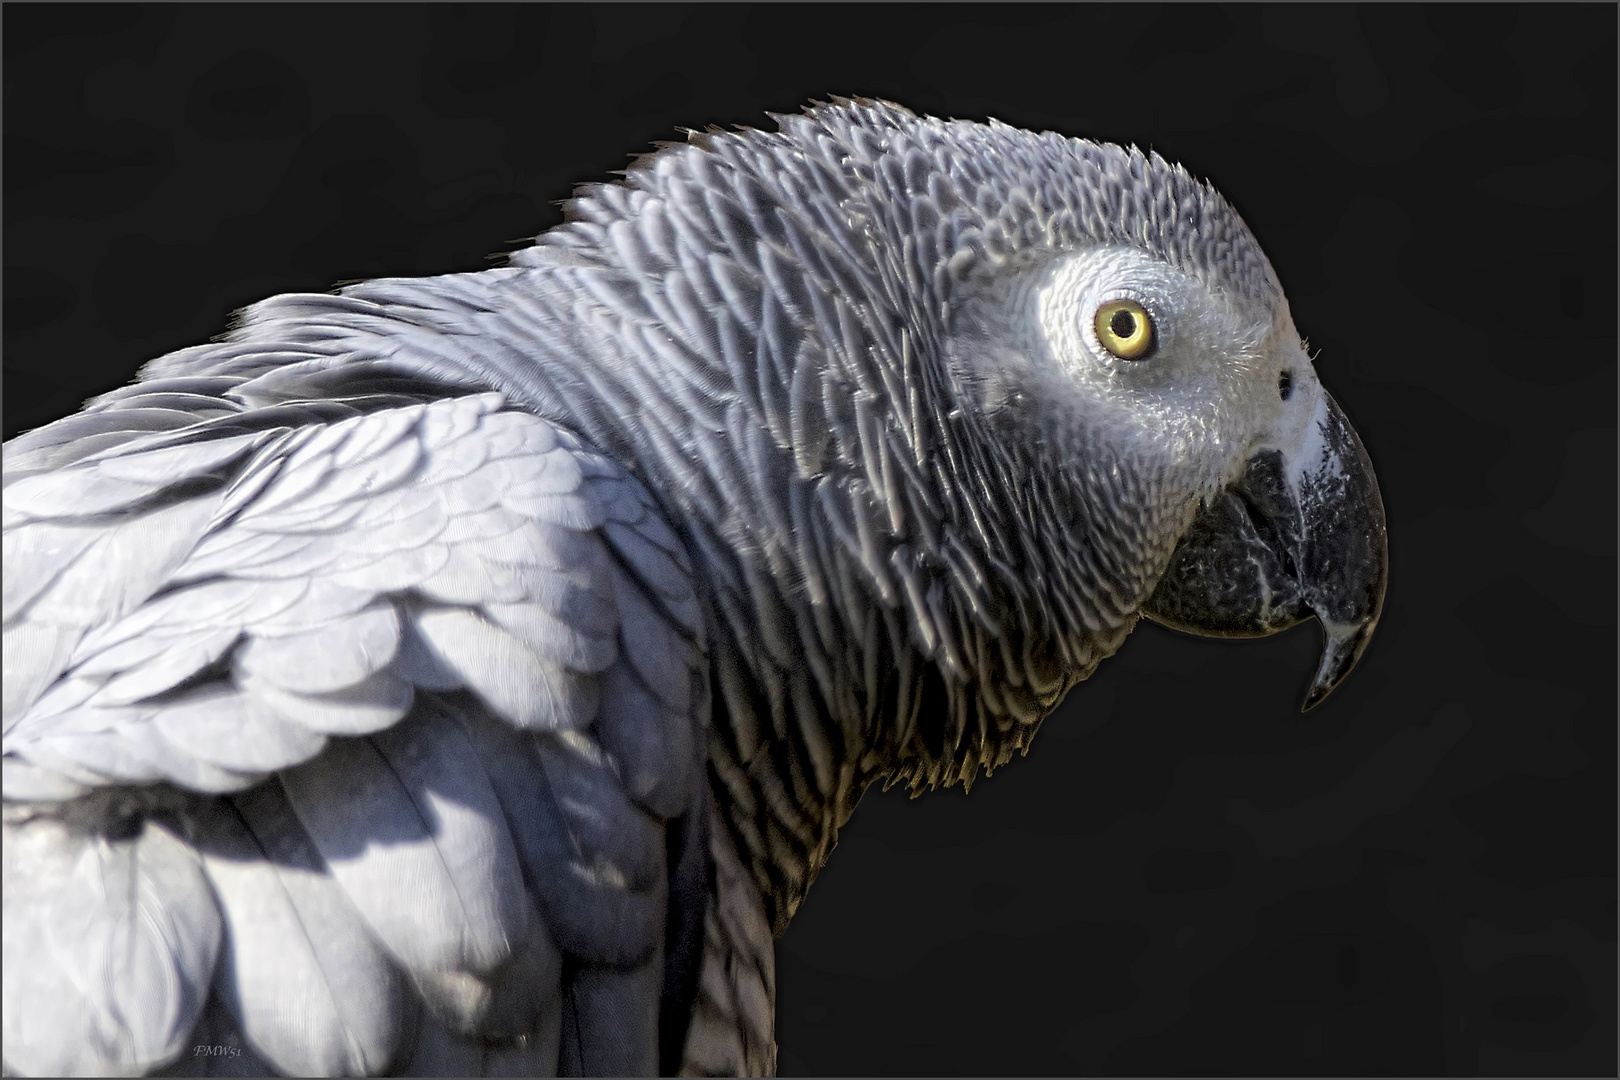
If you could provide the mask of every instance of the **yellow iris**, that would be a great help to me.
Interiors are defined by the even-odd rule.
[[[1102,305],[1095,316],[1095,331],[1102,346],[1121,360],[1142,360],[1152,353],[1155,341],[1152,320],[1146,310],[1134,300],[1122,299]]]

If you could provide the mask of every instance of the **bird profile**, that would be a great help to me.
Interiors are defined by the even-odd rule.
[[[559,225],[490,270],[271,297],[242,311],[224,338],[151,360],[135,381],[4,445],[4,1058],[7,1074],[580,1075],[774,1073],[774,948],[869,786],[964,787],[1027,750],[1042,720],[1148,617],[1195,634],[1244,637],[1318,619],[1325,646],[1305,707],[1332,691],[1366,648],[1381,612],[1387,559],[1382,497],[1361,440],[1316,376],[1273,268],[1241,218],[1213,188],[1155,154],[1003,125],[923,118],[888,102],[834,98],[763,130],[706,131],[637,158],[619,181],[579,188]]]

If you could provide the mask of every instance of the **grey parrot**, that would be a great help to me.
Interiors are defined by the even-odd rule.
[[[927,119],[882,101],[835,99],[761,130],[711,131],[638,159],[621,181],[579,189],[563,223],[493,270],[274,297],[245,309],[222,338],[151,361],[136,381],[4,446],[4,1061],[7,1074],[729,1074],[773,1072],[773,949],[868,785],[964,786],[1028,748],[1042,718],[1122,644],[1141,615],[1196,634],[1258,636],[1316,617],[1325,643],[1307,709],[1347,675],[1378,622],[1387,567],[1383,507],[1366,450],[1315,374],[1272,267],[1237,213],[1213,189],[1157,155],[1001,125]]]

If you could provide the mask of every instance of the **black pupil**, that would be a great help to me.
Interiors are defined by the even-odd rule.
[[[1110,321],[1110,328],[1116,336],[1122,339],[1129,339],[1136,331],[1136,320],[1129,311],[1120,310],[1113,315]]]
[[[1291,371],[1284,371],[1279,375],[1278,388],[1279,396],[1281,400],[1286,401],[1290,398],[1292,387],[1292,375]]]

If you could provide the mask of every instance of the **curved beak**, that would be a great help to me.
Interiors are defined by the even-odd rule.
[[[1243,475],[1200,511],[1172,557],[1169,567],[1142,613],[1171,628],[1205,636],[1263,636],[1285,629],[1314,614],[1325,635],[1321,660],[1301,708],[1310,712],[1344,679],[1367,646],[1381,613],[1388,569],[1385,515],[1378,483],[1366,451],[1342,410],[1324,388],[1309,419],[1286,446],[1262,450],[1248,461]]]

